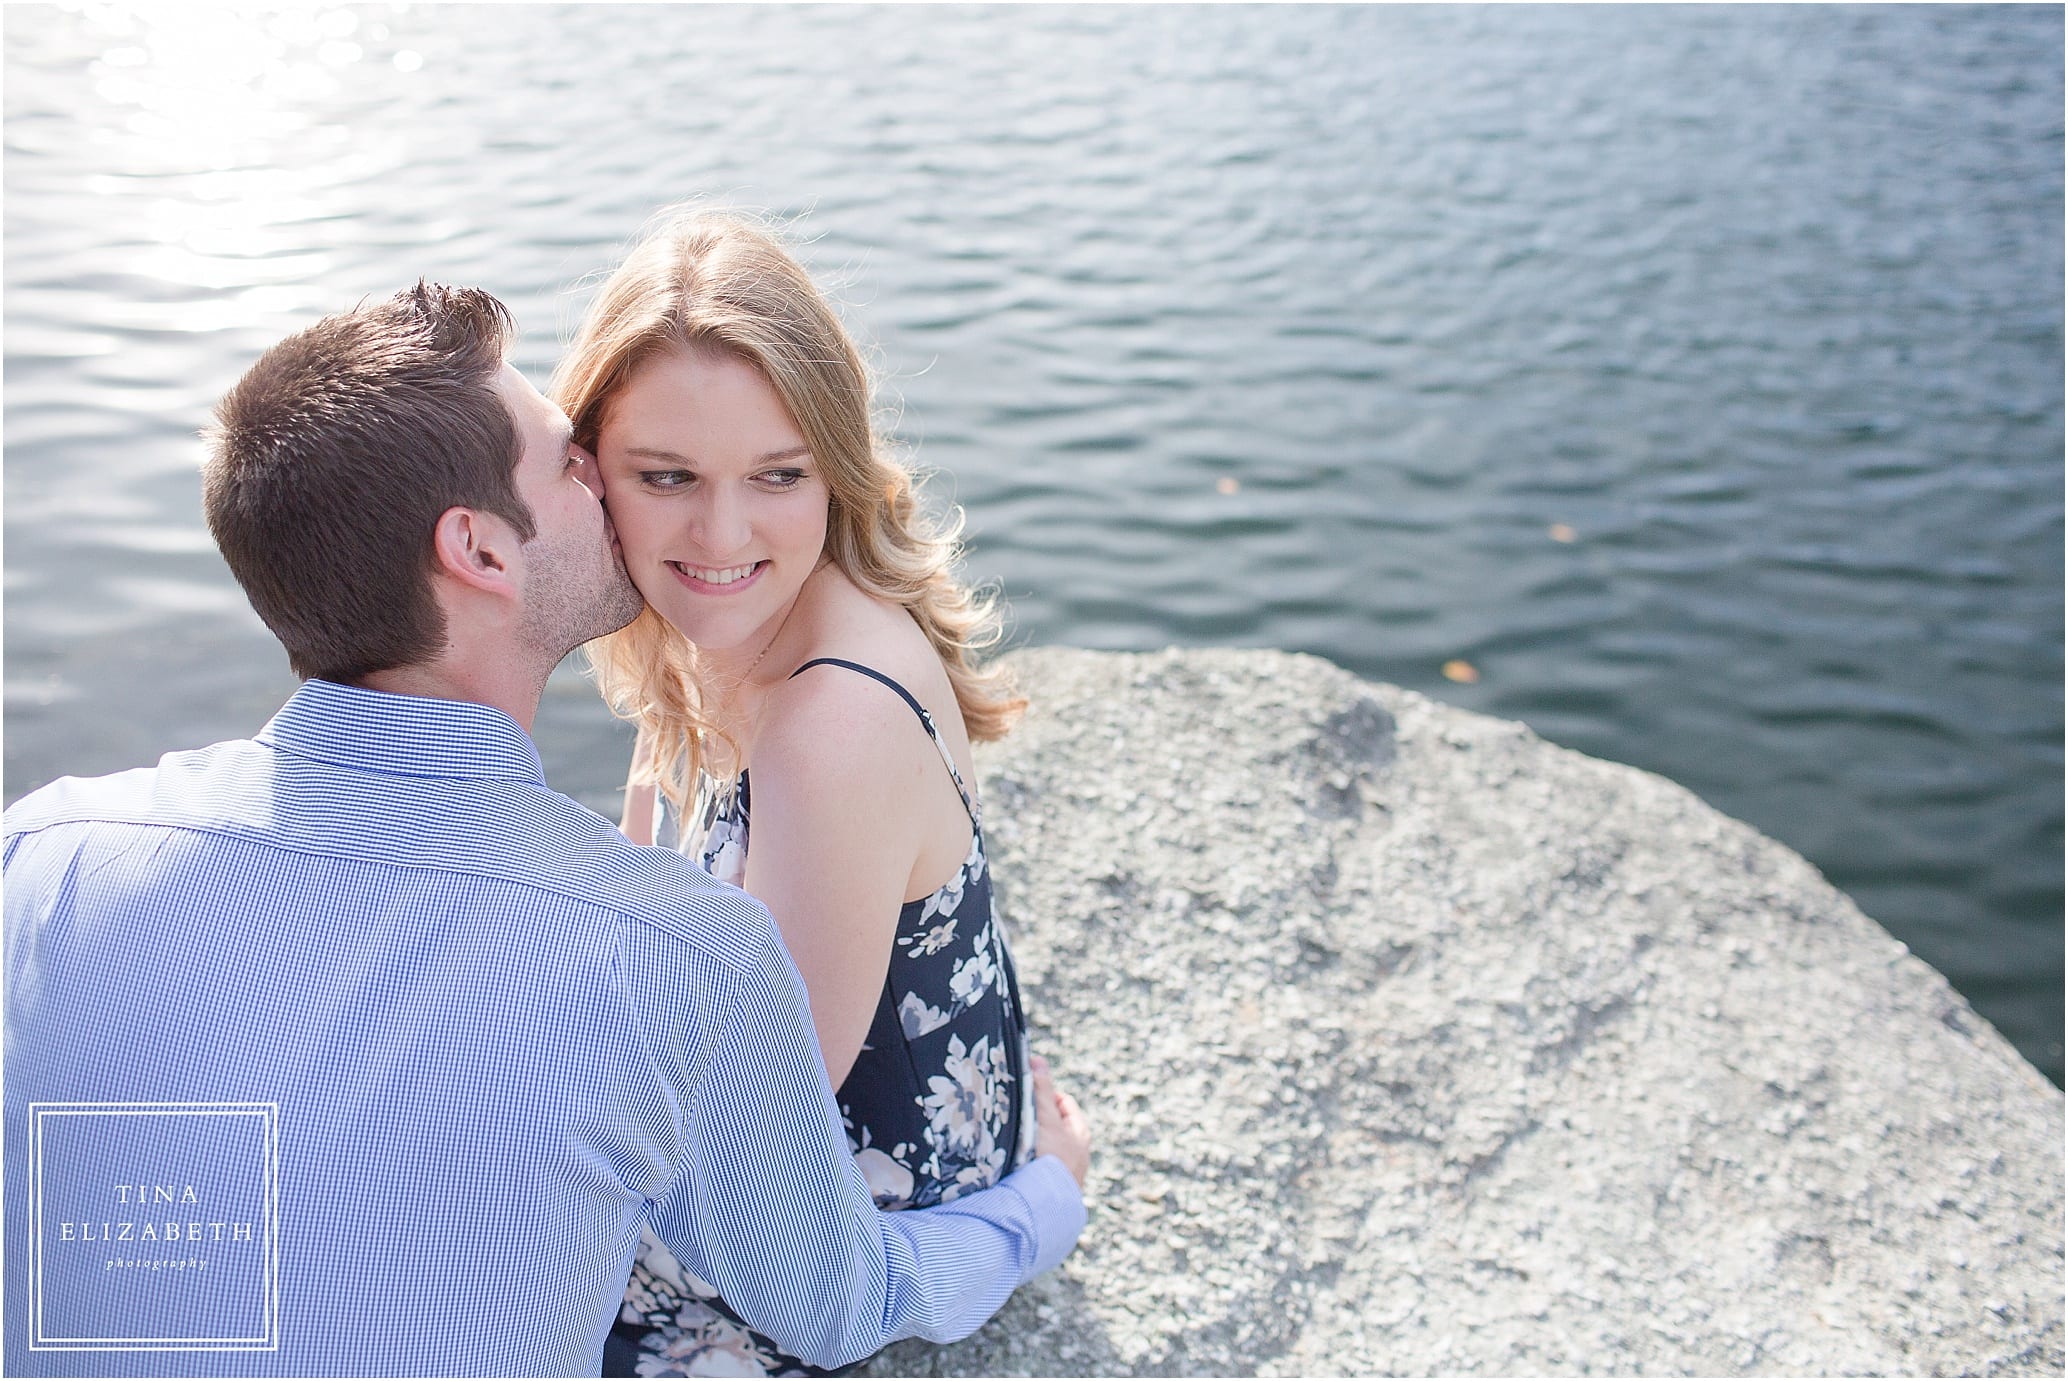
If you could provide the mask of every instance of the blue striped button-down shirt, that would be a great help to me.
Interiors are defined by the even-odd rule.
[[[974,1331],[1015,1287],[1067,1255],[1085,1220],[1077,1185],[1053,1156],[937,1210],[879,1213],[847,1150],[797,974],[764,907],[668,850],[632,846],[606,821],[546,787],[532,741],[509,717],[487,707],[308,682],[259,734],[106,778],[54,782],[7,811],[6,1358],[10,1374],[594,1373],[645,1225],[755,1326],[813,1362],[839,1365],[907,1335],[946,1341]]]

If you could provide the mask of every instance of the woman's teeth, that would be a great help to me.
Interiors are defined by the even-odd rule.
[[[726,568],[700,568],[681,563],[670,563],[678,570],[691,578],[707,584],[723,585],[744,579],[753,573],[759,563]]]

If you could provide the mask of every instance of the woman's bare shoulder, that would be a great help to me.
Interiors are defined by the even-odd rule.
[[[820,658],[832,658],[866,667],[900,684],[938,719],[955,704],[951,683],[934,647],[907,609],[866,593],[843,579],[828,605],[808,654],[797,659],[800,667]],[[785,690],[810,682],[815,686],[842,685],[846,690],[896,705],[908,718],[911,713],[886,687],[845,667],[815,667],[797,676]]]
[[[829,658],[873,669],[900,682],[916,663],[910,649],[900,647],[902,629],[851,601],[845,601],[850,607],[839,610],[836,618],[822,618],[809,643],[794,656],[794,670],[769,688],[755,733],[757,767],[766,747],[816,735],[839,734],[843,743],[847,734],[881,728],[896,721],[892,711],[909,719],[912,712],[882,685],[850,669],[820,664]],[[910,633],[928,655],[924,637],[914,624]]]

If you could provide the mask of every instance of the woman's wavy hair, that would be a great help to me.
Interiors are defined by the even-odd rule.
[[[822,293],[769,229],[738,214],[680,208],[663,213],[604,283],[553,377],[551,392],[572,421],[575,441],[593,451],[612,402],[640,367],[656,355],[681,348],[722,352],[755,367],[774,389],[798,426],[830,491],[825,552],[860,589],[909,611],[942,659],[971,739],[992,741],[1007,733],[1027,706],[1000,669],[979,669],[971,654],[998,641],[1001,627],[994,599],[956,579],[960,512],[940,524],[922,510],[913,478],[872,423],[872,384],[863,360]],[[614,713],[636,724],[644,751],[633,781],[656,783],[680,821],[695,820],[703,803],[699,786],[718,730],[707,713],[696,647],[649,606],[632,624],[585,647],[596,681]]]

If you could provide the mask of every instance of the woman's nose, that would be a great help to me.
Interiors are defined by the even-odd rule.
[[[740,553],[747,545],[751,536],[751,526],[746,506],[739,497],[714,487],[702,509],[698,540],[708,558],[721,558]]]

